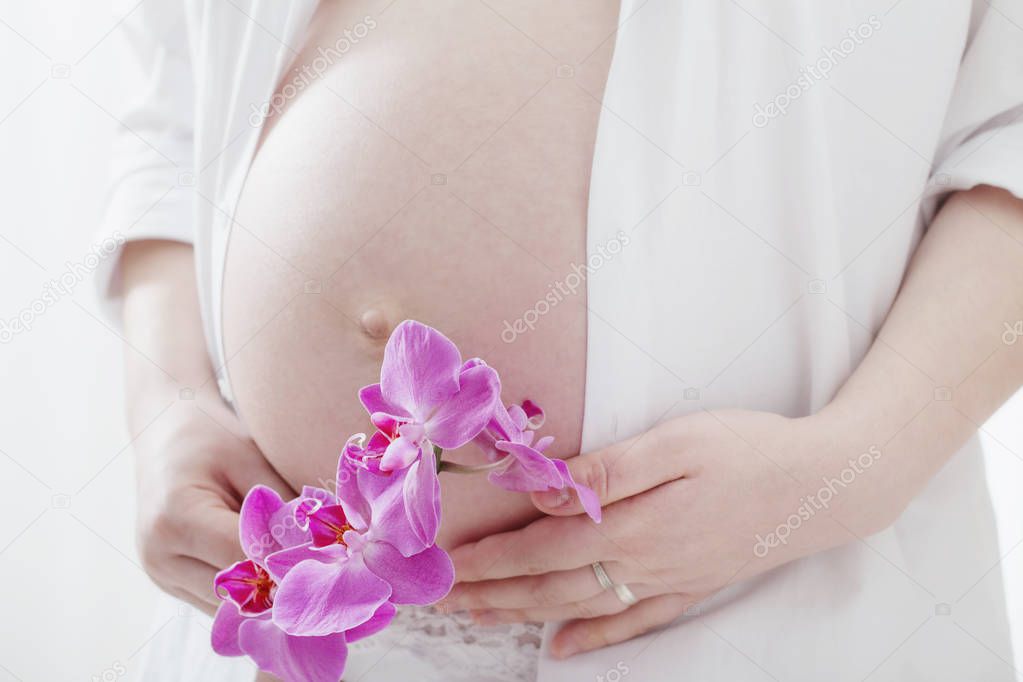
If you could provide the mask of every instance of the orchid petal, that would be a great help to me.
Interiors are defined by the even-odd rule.
[[[401,425],[410,423],[411,418],[403,418],[384,412],[373,412],[370,416],[370,420],[377,429],[384,435],[388,442],[398,436]]]
[[[217,573],[214,579],[214,590],[220,598],[229,600],[236,605],[243,614],[258,614],[269,610],[273,605],[271,594],[273,583],[269,574],[262,567],[250,559],[235,564]]]
[[[545,422],[545,413],[543,409],[533,401],[526,399],[520,406],[527,418],[526,428],[534,430],[541,428]]]
[[[554,437],[550,436],[546,436],[539,439],[532,447],[539,452],[543,453],[554,441]]]
[[[419,444],[404,437],[398,437],[389,444],[380,462],[380,468],[384,471],[390,471],[407,468],[416,460],[420,453],[421,448]]]
[[[554,461],[527,445],[503,441],[496,444],[499,449],[510,454],[514,459],[506,469],[490,473],[488,479],[495,485],[504,489],[519,492],[529,492],[563,488],[563,479]]]
[[[402,409],[405,413],[421,418],[432,413],[437,406],[446,401],[459,390],[458,372],[461,366],[460,354],[455,344],[438,331],[418,322],[406,320],[395,329],[386,345],[381,371],[380,395],[382,399]]]
[[[500,399],[500,381],[496,371],[486,366],[477,366],[460,374],[460,387],[457,392],[439,406],[425,425],[428,438],[442,448],[453,449],[460,447],[470,441],[484,429],[493,415],[495,406]]]
[[[440,484],[436,469],[436,461],[433,452],[428,450],[410,467],[404,481],[403,497],[406,516],[416,537],[426,546],[432,545],[435,541],[440,524],[441,509]]]
[[[601,523],[602,515],[601,506],[599,498],[593,490],[586,486],[575,482],[567,465],[564,461],[560,460],[553,460],[559,471],[563,479],[565,487],[570,487],[575,490],[579,498],[581,504],[586,513],[597,523]]]
[[[224,656],[240,656],[244,655],[239,643],[238,631],[241,624],[246,618],[239,611],[234,603],[225,601],[218,608],[211,628],[211,641],[213,650],[218,654]]]
[[[396,547],[402,554],[409,556],[419,552],[433,542],[432,538],[424,541],[413,527],[410,517],[406,512],[405,482],[411,471],[406,469],[389,473],[373,473],[369,471],[360,471],[357,476],[360,490],[371,507],[372,528],[370,534],[374,540],[386,542]]]
[[[367,568],[360,554],[354,553],[346,560],[329,563],[314,561],[303,561],[289,570],[279,586],[274,601],[273,622],[288,634],[306,636],[318,636],[341,632],[353,628],[370,620],[382,604],[386,602],[391,593],[389,585]]]
[[[239,535],[241,547],[247,557],[261,564],[265,556],[281,547],[276,537],[272,519],[285,505],[279,494],[267,486],[257,485],[247,493],[241,507],[239,523]],[[278,528],[276,535],[283,534],[283,528]]]
[[[507,408],[509,416],[511,417],[513,423],[518,430],[522,431],[526,430],[528,423],[528,418],[525,412],[521,406],[513,404]]]
[[[317,548],[310,542],[304,544],[284,549],[268,556],[266,560],[267,570],[276,582],[280,583],[291,569],[305,561],[316,561],[322,563],[334,563],[347,559],[347,549],[342,545],[333,545],[329,547]]]
[[[249,619],[239,627],[239,641],[241,647],[261,669],[285,680],[301,680],[305,682],[337,682],[343,674],[347,657],[346,636],[342,633],[319,637],[307,637],[289,636],[270,621]]]
[[[415,443],[420,443],[425,435],[425,428],[422,424],[414,423],[406,423],[398,427],[398,434],[405,439]]]
[[[390,599],[393,603],[423,605],[431,604],[443,598],[450,590],[454,580],[454,572],[453,565],[447,553],[434,544],[422,552],[410,557],[404,557],[394,548],[384,543],[371,543],[365,549],[364,556],[367,567],[390,584],[392,591]]]
[[[338,469],[336,478],[337,494],[338,500],[348,518],[353,526],[360,530],[364,530],[368,528],[370,521],[370,506],[358,486],[358,475],[362,468],[349,453],[349,446],[346,447],[338,461]]]
[[[482,449],[489,460],[495,461],[504,455],[496,447],[496,441],[507,441],[518,442],[521,438],[522,432],[515,425],[507,409],[498,400],[494,407],[493,413],[487,425],[472,441]]]
[[[508,437],[503,435],[499,438],[491,431],[493,420],[490,425],[479,433],[473,440],[474,444],[481,449],[487,458],[492,461],[496,460],[500,455],[495,446],[498,440],[504,440]]]
[[[322,507],[309,515],[309,528],[314,546],[320,548],[339,543],[345,531],[352,529],[341,505],[330,505]]]
[[[272,514],[270,519],[269,534],[275,541],[275,547],[270,548],[266,555],[283,547],[289,547],[309,541],[307,518],[308,514],[323,504],[320,499],[305,494],[310,491],[315,491],[320,489],[305,487],[303,491],[303,495],[286,503],[277,511]],[[265,566],[266,560],[264,556],[263,562]]]
[[[407,421],[412,415],[397,405],[387,400],[382,393],[382,387],[380,383],[376,383],[364,387],[359,391],[358,396],[360,401],[369,414],[379,413],[383,413],[400,417],[404,417]]]
[[[301,497],[319,501],[324,505],[336,504],[336,496],[328,490],[318,487],[306,485],[302,487]]]
[[[384,433],[377,431],[370,438],[366,446],[361,462],[364,469],[375,470],[371,463],[382,456],[390,440]]]
[[[495,406],[494,412],[488,428],[493,431],[496,436],[498,436],[497,440],[505,440],[517,442],[521,434],[521,430],[516,425],[514,420],[507,409],[499,401]]]
[[[386,601],[368,621],[347,631],[345,634],[347,642],[352,643],[375,634],[388,626],[393,619],[396,613],[396,607],[391,603]]]

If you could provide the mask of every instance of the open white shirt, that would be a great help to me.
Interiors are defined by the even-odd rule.
[[[587,240],[592,252],[625,230],[630,244],[590,275],[584,452],[641,432],[667,416],[720,407],[744,407],[795,416],[811,414],[826,404],[861,360],[894,300],[908,261],[944,195],[983,183],[1023,193],[1023,0],[896,0],[832,3],[738,0],[625,0],[596,143]],[[669,629],[566,661],[540,660],[540,681],[633,679],[638,681],[1015,680],[998,562],[1000,558],[978,439],[974,438],[952,459],[891,528],[868,539],[796,562],[725,591]],[[316,1],[172,0],[144,4],[127,19],[150,82],[136,105],[124,114],[115,186],[104,230],[132,238],[166,238],[194,242],[206,334],[215,365],[222,366],[219,293],[232,214],[258,140],[252,107],[267,101],[301,41]],[[115,262],[102,284],[112,304],[120,291]]]

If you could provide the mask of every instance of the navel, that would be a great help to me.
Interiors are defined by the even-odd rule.
[[[392,326],[383,310],[379,308],[368,308],[360,315],[359,322],[364,334],[373,339],[385,339],[389,336]]]

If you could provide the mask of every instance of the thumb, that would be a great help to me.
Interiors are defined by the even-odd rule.
[[[563,489],[531,493],[532,503],[541,511],[549,515],[564,516],[584,513],[584,501],[574,487],[583,486],[592,491],[602,506],[630,497],[663,484],[683,477],[685,473],[678,447],[666,442],[665,433],[660,426],[640,435],[605,448],[564,460],[572,484]]]

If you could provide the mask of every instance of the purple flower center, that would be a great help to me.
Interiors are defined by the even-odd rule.
[[[329,505],[320,508],[308,516],[309,528],[312,535],[314,547],[323,547],[336,544],[347,546],[343,535],[348,531],[353,530],[353,526],[349,523],[341,505]]]
[[[247,605],[261,612],[268,610],[273,606],[273,594],[276,584],[267,571],[256,565],[256,576],[248,580],[252,587],[252,595]]]
[[[237,605],[241,613],[248,615],[258,615],[271,609],[273,605],[273,597],[277,587],[276,583],[266,570],[253,561],[249,560],[237,564],[219,574],[215,581],[216,591],[222,598],[226,597]]]

